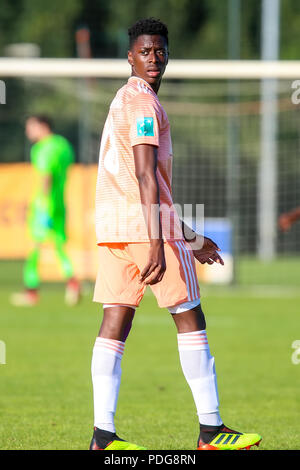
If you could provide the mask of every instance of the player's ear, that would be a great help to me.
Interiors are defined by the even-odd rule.
[[[131,66],[133,66],[133,58],[131,50],[129,50],[128,53],[128,61]]]
[[[169,50],[167,50],[166,61],[166,65],[168,64],[169,58],[169,54],[170,56]]]

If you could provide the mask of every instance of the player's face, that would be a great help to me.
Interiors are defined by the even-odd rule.
[[[26,122],[25,131],[27,138],[32,142],[37,142],[41,138],[43,131],[44,127],[42,123],[41,123],[37,120],[33,118],[29,118]]]
[[[132,75],[137,76],[143,79],[157,92],[168,61],[168,50],[165,38],[160,35],[142,35],[137,38],[128,54],[128,60],[132,68]]]

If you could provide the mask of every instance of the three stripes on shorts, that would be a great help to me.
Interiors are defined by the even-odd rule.
[[[193,256],[190,250],[186,246],[185,241],[179,241],[174,243],[178,249],[181,262],[184,271],[186,282],[187,289],[188,293],[188,301],[194,300],[199,297],[199,290],[198,292],[199,287],[194,265]]]

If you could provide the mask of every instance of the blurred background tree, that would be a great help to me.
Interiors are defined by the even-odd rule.
[[[40,45],[42,57],[76,57],[75,32],[78,27],[84,25],[90,28],[93,57],[125,57],[127,49],[127,28],[140,17],[155,16],[167,23],[170,31],[171,53],[173,58],[216,59],[227,59],[227,34],[228,28],[227,1],[213,0],[152,0],[145,3],[138,0],[111,0],[107,2],[100,0],[53,0],[47,4],[42,0],[2,0],[0,12],[0,54],[4,54],[4,47],[10,43],[31,42]],[[260,55],[260,20],[261,0],[241,0],[241,59],[257,59]],[[300,26],[300,0],[283,0],[281,8],[281,59],[297,59],[299,55],[298,50],[298,38]]]

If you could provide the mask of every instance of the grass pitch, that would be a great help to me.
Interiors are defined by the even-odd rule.
[[[87,449],[91,438],[93,422],[92,388],[90,370],[92,349],[101,319],[101,307],[92,302],[92,286],[86,286],[81,304],[74,308],[66,307],[63,301],[64,285],[45,284],[42,288],[40,305],[32,308],[15,308],[9,305],[9,294],[20,287],[21,267],[20,263],[1,263],[0,306],[0,339],[6,344],[6,364],[0,364],[0,449]],[[227,425],[238,430],[260,433],[263,437],[260,449],[300,449],[299,411],[300,366],[292,363],[292,342],[299,338],[300,297],[296,291],[281,295],[279,291],[247,290],[202,287],[202,305],[206,316],[208,337],[212,354],[215,356],[219,388],[221,416]],[[178,356],[175,327],[167,311],[158,308],[154,296],[148,292],[136,314],[133,330],[127,341],[123,361],[123,374],[116,420],[119,435],[153,450],[184,450],[195,449],[198,432],[198,422],[191,394],[181,371]]]

